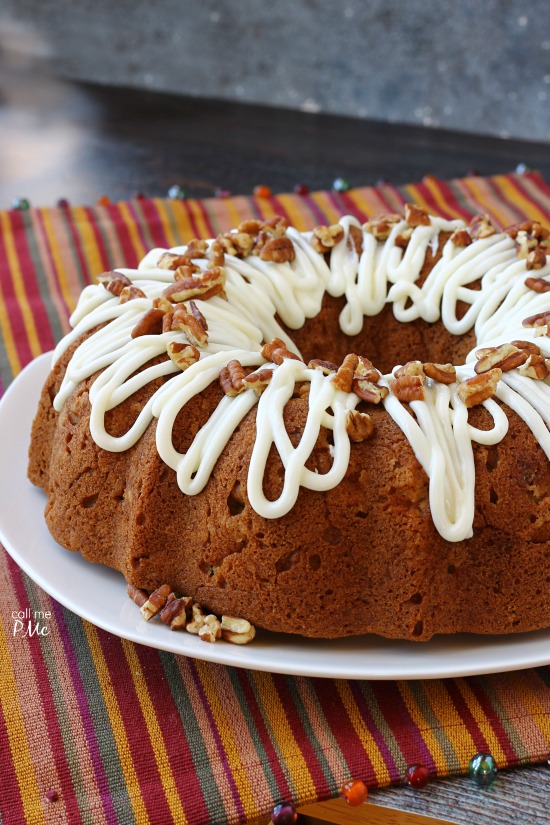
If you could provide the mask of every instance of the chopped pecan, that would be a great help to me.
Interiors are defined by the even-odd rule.
[[[355,354],[351,353],[345,356],[344,360],[335,375],[331,378],[331,382],[335,385],[337,389],[346,392],[351,392],[355,372],[359,362],[359,357]]]
[[[190,619],[191,609],[193,601],[192,597],[182,597],[169,600],[160,612],[160,619],[162,623],[170,627],[170,629],[175,631],[185,628],[187,623]]]
[[[225,253],[234,257],[245,258],[250,254],[254,246],[254,238],[249,234],[242,232],[232,232],[218,237],[217,241],[223,249]]]
[[[246,620],[235,617],[223,615],[221,619],[221,634],[223,639],[234,644],[246,644],[251,641],[255,636],[255,627]]]
[[[284,236],[289,225],[287,218],[281,215],[275,215],[270,218],[265,220],[262,224],[261,229],[276,238],[280,238]]]
[[[319,359],[313,359],[308,362],[308,368],[318,369],[322,371],[324,375],[329,375],[329,374],[337,372],[338,366],[330,361],[326,361]]]
[[[249,374],[243,380],[243,387],[247,389],[253,389],[257,395],[260,395],[265,389],[273,375],[273,370],[264,368]]]
[[[427,210],[423,207],[408,202],[405,206],[405,220],[410,227],[429,226],[431,222]]]
[[[358,356],[358,363],[355,369],[355,375],[361,378],[365,378],[370,381],[375,382],[381,379],[381,374],[374,366],[370,360],[364,356]]]
[[[188,310],[193,316],[201,325],[206,332],[208,330],[208,326],[206,320],[204,316],[197,306],[194,300],[190,300],[188,303]]]
[[[518,259],[527,259],[531,252],[538,248],[538,242],[535,238],[523,231],[519,231],[515,240],[517,248]]]
[[[106,272],[98,276],[98,283],[102,284],[105,289],[115,296],[119,296],[125,287],[133,286],[131,280],[126,276],[116,271],[111,271],[110,272]]]
[[[389,213],[387,214],[383,214],[366,222],[363,226],[364,231],[374,235],[375,238],[380,241],[385,241],[389,236],[394,226],[402,220],[401,215],[394,213]]]
[[[188,312],[184,304],[179,304],[174,311],[171,326],[171,330],[175,331],[180,330],[184,332],[190,343],[202,348],[206,346],[208,342],[208,336],[206,331],[198,320],[192,314]]]
[[[173,315],[173,309],[168,310],[170,311],[165,312],[162,321],[162,333],[167,333],[172,331]]]
[[[262,229],[262,222],[258,220],[252,219],[241,222],[237,228],[237,232],[247,234],[253,237],[256,237]]]
[[[199,276],[185,278],[170,285],[164,289],[163,294],[166,297],[173,303],[179,303],[195,297],[200,297],[205,300],[214,295],[222,293],[225,285],[225,272],[223,268],[219,267],[206,270]],[[215,289],[222,290],[216,292]]]
[[[172,589],[168,584],[164,584],[151,593],[145,603],[141,606],[140,611],[144,619],[148,621],[158,613],[166,604],[170,595],[172,594]]]
[[[498,368],[493,368],[487,372],[480,374],[459,383],[457,389],[458,396],[464,403],[469,408],[476,406],[494,395],[496,391],[497,385],[502,376],[502,371]]]
[[[216,240],[212,242],[210,247],[208,257],[210,266],[214,268],[223,266],[225,258],[224,250],[219,242]]]
[[[367,413],[362,413],[356,410],[348,410],[346,418],[346,431],[351,441],[358,443],[367,439],[374,433],[374,423],[371,418]]]
[[[388,389],[384,386],[380,386],[365,378],[354,377],[351,390],[362,400],[368,403],[375,404],[379,404],[388,394]]]
[[[525,363],[518,368],[518,372],[522,375],[528,377],[538,380],[544,380],[549,374],[548,364],[545,362],[549,359],[545,359],[542,355],[530,354]]]
[[[541,247],[537,247],[527,254],[526,267],[528,271],[541,269],[545,267],[547,260],[546,253]],[[530,280],[539,282],[539,281],[544,283],[543,279],[531,279]],[[548,288],[550,289],[550,284],[548,284]],[[547,290],[539,290],[543,292]]]
[[[262,357],[271,362],[277,364],[281,364],[285,358],[288,358],[296,360],[301,360],[298,355],[289,350],[281,339],[275,338],[269,343],[267,343],[262,346],[261,353]]]
[[[208,243],[204,240],[200,240],[195,238],[190,241],[187,246],[186,251],[186,256],[191,259],[198,259],[205,258],[207,254],[208,248]]]
[[[344,228],[338,224],[327,226],[321,225],[314,228],[310,241],[310,243],[314,250],[320,253],[327,253],[338,243],[344,238]]]
[[[496,233],[496,229],[492,224],[490,218],[487,214],[482,214],[474,216],[468,226],[468,231],[472,239],[481,239],[489,237]]]
[[[175,341],[170,341],[167,345],[167,351],[170,358],[178,368],[184,371],[200,359],[200,354],[198,349],[191,344]]]
[[[176,270],[179,266],[188,264],[189,260],[185,255],[168,252],[162,254],[157,263],[157,268],[171,270]]]
[[[391,388],[392,392],[399,401],[406,403],[417,400],[425,400],[425,395],[423,382],[420,375],[408,374],[404,374],[391,383]]]
[[[360,258],[363,250],[363,231],[358,227],[350,223],[349,230],[348,239],[348,243],[355,251]]]
[[[205,617],[202,625],[198,631],[198,635],[201,640],[209,643],[213,643],[219,639],[222,635],[220,620],[213,614],[210,614]]]
[[[152,304],[153,308],[163,310],[161,311],[165,313],[173,311],[174,305],[166,298],[162,296],[153,299]]]
[[[547,228],[543,226],[537,221],[524,221],[505,228],[504,232],[509,235],[512,239],[517,240],[519,234],[522,233],[529,239],[533,239],[536,243],[535,245],[548,246],[550,242],[550,232]]]
[[[245,377],[245,373],[241,364],[237,359],[233,359],[220,371],[219,378],[220,384],[225,394],[231,397],[235,397],[246,388],[242,382]]]
[[[515,340],[510,343],[514,346],[530,354],[540,355],[541,353],[540,347],[534,343],[530,341],[519,340]]]
[[[476,363],[474,369],[478,374],[487,372],[494,367],[498,367],[504,372],[517,368],[527,360],[527,353],[511,344],[506,343],[496,347],[487,348],[477,351],[476,356],[480,358]]]
[[[527,287],[539,293],[544,293],[550,291],[550,281],[545,278],[540,278],[527,277],[524,282]],[[546,258],[546,254],[544,257]]]
[[[550,323],[550,311],[544,311],[523,319],[522,324],[525,327],[537,327],[548,326]]]
[[[189,260],[186,264],[180,265],[174,272],[174,281],[182,281],[185,279],[192,277],[196,273],[201,271],[199,266],[195,264]]]
[[[450,363],[443,364],[428,362],[423,364],[423,370],[425,375],[429,378],[439,383],[450,384],[456,381],[456,368]]]
[[[127,593],[130,598],[141,608],[145,604],[148,599],[148,595],[146,591],[136,587],[133,584],[127,583]]]
[[[160,309],[152,308],[146,312],[131,331],[131,337],[136,338],[145,335],[158,334],[162,333],[164,312]]]
[[[469,233],[466,228],[458,228],[450,235],[450,241],[455,245],[459,247],[466,247],[472,243],[472,239]]]
[[[260,258],[264,261],[270,261],[278,263],[292,262],[295,258],[295,250],[292,241],[287,237],[275,237],[268,241],[262,248],[260,252]]]
[[[425,374],[424,371],[422,361],[415,360],[406,362],[405,364],[394,370],[393,374],[395,378],[399,379],[405,376],[418,376],[423,379]]]
[[[131,300],[139,298],[147,298],[146,294],[139,288],[133,285],[123,287],[120,293],[119,298],[120,303],[125,303]]]
[[[198,635],[200,628],[202,627],[207,616],[202,609],[199,604],[193,602],[191,610],[191,620],[186,625],[186,630],[193,634]]]
[[[397,247],[404,249],[406,249],[413,234],[414,228],[409,226],[402,229],[395,237],[394,242]]]

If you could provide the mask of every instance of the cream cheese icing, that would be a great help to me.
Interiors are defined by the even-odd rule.
[[[297,349],[278,321],[295,330],[320,312],[324,293],[347,298],[339,320],[344,335],[360,333],[365,317],[378,314],[388,301],[397,319],[404,323],[420,318],[432,323],[440,318],[448,331],[459,336],[474,326],[478,347],[491,347],[517,339],[535,341],[535,330],[521,326],[525,317],[550,310],[550,292],[539,293],[525,286],[526,262],[518,257],[516,243],[505,233],[496,233],[462,248],[447,239],[440,258],[422,285],[417,283],[428,249],[437,250],[441,235],[465,227],[465,223],[430,216],[429,225],[414,227],[405,251],[395,242],[408,223],[396,222],[386,241],[379,241],[352,216],[341,218],[343,237],[333,248],[329,259],[311,248],[311,233],[286,230],[296,252],[293,262],[275,263],[253,255],[243,259],[225,255],[226,296],[194,301],[208,323],[208,341],[197,362],[182,372],[170,359],[138,372],[148,361],[165,353],[169,341],[187,341],[182,331],[132,337],[132,329],[173,280],[174,272],[156,266],[165,249],[151,250],[135,270],[119,269],[145,296],[122,303],[101,285],[85,287],[71,319],[72,330],[55,349],[54,363],[79,336],[102,325],[75,350],[53,405],[58,412],[79,383],[102,369],[90,389],[91,435],[100,448],[120,452],[134,445],[156,417],[156,441],[160,458],[175,471],[181,492],[193,496],[203,490],[225,445],[246,414],[257,404],[256,436],[249,468],[247,491],[251,506],[265,518],[280,518],[294,506],[301,487],[323,492],[339,484],[347,470],[351,447],[346,428],[346,415],[361,402],[357,395],[339,390],[328,375],[290,358],[276,367],[261,356],[262,343],[278,337],[293,351]],[[468,423],[468,409],[457,393],[458,383],[447,385],[428,379],[424,399],[410,402],[414,417],[391,391],[381,403],[407,438],[429,479],[430,510],[436,529],[448,541],[459,541],[473,534],[475,475],[472,443],[495,444],[503,439],[509,427],[506,413],[492,398],[482,402],[494,420],[491,430],[480,430]],[[189,400],[204,390],[233,358],[247,368],[273,367],[273,377],[259,398],[251,388],[233,397],[225,396],[184,455],[174,450],[172,434],[176,416]],[[527,378],[514,369],[503,374],[495,395],[526,422],[550,460],[550,381]],[[151,397],[128,432],[115,438],[105,430],[105,415],[142,386],[161,375],[168,379]],[[295,448],[284,428],[283,412],[297,382],[310,382],[309,405],[305,429]],[[285,468],[284,488],[276,501],[267,500],[262,491],[268,452],[274,444]],[[332,467],[322,475],[305,468],[322,426],[333,432]],[[457,382],[475,376],[473,351],[457,370]],[[536,336],[541,353],[550,358],[550,337]],[[352,229],[362,231],[362,250],[359,255],[350,235]],[[379,383],[390,388],[395,376],[387,373]],[[465,302],[469,308],[459,319],[457,303]],[[199,257],[192,262],[203,271],[209,264]],[[550,274],[548,264],[536,274],[543,279]],[[185,255],[187,245],[169,251]]]

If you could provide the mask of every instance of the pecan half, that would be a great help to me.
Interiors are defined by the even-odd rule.
[[[429,378],[443,384],[450,384],[456,381],[456,369],[451,363],[443,364],[429,362],[423,364],[423,370],[425,375]]]
[[[550,311],[544,311],[523,319],[522,324],[525,327],[539,327],[546,326],[550,324]]]
[[[480,404],[495,394],[498,383],[502,376],[502,371],[498,368],[493,368],[487,372],[477,375],[458,384],[457,391],[457,395],[464,403],[469,408]]]
[[[186,251],[186,256],[191,259],[196,259],[205,258],[207,254],[208,248],[208,243],[204,240],[200,240],[195,238],[190,241],[187,246]]]
[[[125,286],[121,291],[119,296],[119,300],[121,304],[139,298],[147,298],[146,294],[139,288],[133,285],[129,286]]]
[[[116,271],[110,271],[99,275],[97,279],[98,283],[102,284],[105,289],[115,296],[119,296],[125,287],[133,286],[131,280],[126,276]]]
[[[351,389],[360,399],[368,403],[374,404],[378,404],[387,396],[389,392],[387,387],[378,385],[364,378],[354,377]]]
[[[188,303],[188,310],[193,316],[201,325],[206,332],[208,330],[208,326],[206,320],[204,316],[197,306],[194,300],[190,300]]]
[[[550,291],[550,281],[545,278],[540,278],[527,277],[524,282],[527,287],[538,293],[545,293]]]
[[[198,349],[194,345],[175,341],[170,341],[167,345],[167,352],[170,358],[176,366],[183,371],[184,371],[200,359],[200,354]]]
[[[466,228],[458,228],[450,235],[450,240],[455,246],[462,247],[466,247],[472,243],[472,239],[469,233]]]
[[[346,417],[346,431],[351,441],[358,443],[368,439],[373,433],[375,428],[374,423],[371,418],[367,413],[362,413],[356,410],[349,410]]]
[[[127,583],[127,593],[130,598],[141,608],[145,604],[148,599],[148,595],[146,591],[136,587],[133,584]]]
[[[525,363],[518,368],[518,372],[522,375],[528,377],[538,380],[544,380],[549,374],[547,360],[542,355],[530,354]]]
[[[190,618],[192,605],[193,601],[192,597],[182,597],[169,600],[161,611],[159,617],[162,623],[170,627],[173,631],[185,629],[186,625]]]
[[[210,614],[205,617],[202,625],[198,631],[198,635],[201,640],[209,643],[213,643],[219,639],[222,635],[220,620],[213,614]]]
[[[165,314],[161,309],[152,308],[146,312],[131,331],[131,337],[136,338],[144,335],[159,334],[162,332],[163,326],[163,319]]]
[[[171,330],[176,331],[180,330],[184,332],[190,343],[202,348],[206,346],[208,342],[208,336],[206,331],[198,320],[192,314],[187,311],[185,305],[180,304],[174,309],[171,325]]]
[[[200,297],[205,300],[214,295],[223,293],[226,278],[224,269],[220,267],[215,267],[211,269],[206,270],[199,276],[195,277],[191,276],[175,282],[164,289],[163,294],[166,297],[173,303],[179,303],[195,297]]]
[[[366,222],[363,226],[363,230],[368,233],[373,234],[376,240],[383,241],[387,240],[394,226],[402,220],[401,215],[394,213],[390,213],[386,214],[383,214]]]
[[[241,364],[237,359],[233,359],[220,371],[219,378],[220,384],[225,394],[231,397],[235,397],[246,388],[242,382],[245,377],[245,373]]]
[[[166,604],[170,595],[172,594],[172,589],[168,584],[164,584],[151,593],[145,603],[141,606],[140,610],[141,614],[146,621],[148,621],[158,613]]]
[[[321,225],[314,228],[310,241],[310,243],[314,250],[320,253],[324,253],[328,252],[338,243],[344,238],[344,228],[338,224],[334,224],[329,226],[325,226]]]
[[[422,362],[420,361],[416,360],[406,362],[405,364],[394,370],[393,374],[395,378],[399,379],[405,376],[418,376],[422,379],[425,375]]]
[[[391,390],[398,400],[405,403],[409,403],[412,401],[425,399],[425,394],[423,382],[420,375],[404,374],[391,383]]]
[[[273,370],[265,368],[249,374],[243,380],[243,387],[247,389],[253,389],[258,396],[263,392],[273,376]]]
[[[180,266],[190,263],[189,258],[184,255],[167,252],[162,254],[157,263],[157,268],[171,270],[175,270]]]
[[[211,268],[222,267],[224,263],[225,255],[224,251],[220,243],[216,240],[212,242],[210,247],[208,257]]]
[[[295,360],[301,360],[298,355],[289,350],[281,339],[275,338],[269,343],[267,343],[262,346],[261,353],[262,357],[269,361],[276,364],[281,364],[286,357]]]
[[[255,628],[247,620],[225,615],[221,617],[221,634],[223,639],[234,644],[246,644],[254,639],[256,633]]]
[[[541,269],[545,267],[547,260],[546,253],[541,247],[537,247],[527,254],[526,267],[528,271]],[[538,281],[542,281],[542,279],[535,279]]]
[[[498,367],[504,372],[516,368],[527,361],[527,353],[511,344],[505,343],[498,347],[486,348],[475,353],[479,358],[474,367],[476,373],[486,373],[494,367]]]
[[[292,241],[287,237],[275,237],[268,241],[262,248],[260,252],[260,260],[278,263],[292,262],[295,258],[295,250]]]
[[[515,340],[510,343],[528,354],[540,355],[541,353],[540,347],[533,342],[529,341],[519,340]]]
[[[174,281],[180,281],[192,277],[196,273],[201,271],[199,266],[195,264],[189,260],[188,262],[179,266],[174,272]]]
[[[496,234],[496,229],[492,224],[490,218],[487,214],[482,214],[474,216],[468,226],[468,231],[472,239],[481,239],[489,237]]]
[[[429,226],[431,222],[427,209],[412,203],[407,203],[405,206],[405,219],[409,227],[417,227],[422,225]]]
[[[358,363],[355,369],[355,375],[361,378],[365,378],[370,381],[375,382],[379,381],[381,377],[380,373],[374,366],[370,360],[364,356],[358,356]]]
[[[337,365],[331,362],[318,359],[313,359],[308,362],[308,368],[319,369],[324,375],[328,375],[332,373],[336,373],[338,369]]]
[[[335,375],[331,378],[331,382],[335,385],[337,389],[346,392],[351,393],[352,385],[359,359],[356,354],[351,353],[345,356],[344,360]]]

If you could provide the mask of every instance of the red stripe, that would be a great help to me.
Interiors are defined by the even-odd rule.
[[[128,743],[133,766],[136,774],[143,802],[152,821],[156,823],[170,823],[173,819],[167,802],[152,746],[146,722],[142,712],[128,664],[120,639],[101,630],[96,631],[105,660],[111,686],[115,694]],[[124,759],[124,754],[120,754],[120,758]]]
[[[42,212],[36,209],[35,216],[39,230],[42,236],[42,240],[45,251],[49,261],[52,274],[52,279],[58,300],[64,309],[65,319],[70,316],[71,309],[67,303],[60,284],[59,275],[56,267],[48,237],[46,232]]]
[[[451,186],[453,185],[437,178],[436,183],[446,202],[452,206],[461,216],[467,223],[475,215],[474,211],[466,209],[459,199],[456,192]]]
[[[428,746],[422,736],[418,726],[411,717],[396,683],[392,682],[372,682],[370,686],[388,727],[392,732],[407,765],[422,764],[429,768],[431,772],[435,775],[437,771],[434,758],[431,753]]]
[[[193,757],[179,713],[165,678],[158,678],[162,671],[162,665],[158,652],[151,648],[135,644],[135,651],[139,659],[141,670],[155,710],[155,714],[162,734],[164,748],[172,770],[179,797],[188,821],[208,822],[209,814],[202,792]]]
[[[201,238],[201,233],[198,227],[193,213],[187,201],[180,201],[180,202],[185,211],[193,231],[193,238]],[[177,226],[177,219],[176,224]]]
[[[38,636],[28,636],[28,643],[34,670],[34,683],[40,686],[39,692],[43,715],[48,732],[48,736],[58,777],[63,794],[63,798],[71,824],[81,823],[82,821],[75,794],[75,790],[64,744],[59,725],[56,708],[46,665],[43,658]],[[8,565],[13,587],[17,595],[18,606],[20,610],[30,609],[30,605],[22,578],[22,572],[8,555]]]
[[[0,281],[6,309],[10,322],[11,329],[20,361],[24,365],[33,359],[33,354],[31,350],[26,331],[24,321],[19,302],[14,292],[12,276],[9,266],[4,238],[4,234],[0,232]]]
[[[459,714],[468,732],[473,738],[475,746],[477,752],[486,752],[488,749],[488,744],[482,732],[467,703],[454,680],[445,680],[444,685],[455,708]]]
[[[14,762],[10,755],[11,751],[4,716],[0,704],[0,752],[3,756],[0,760],[0,812],[2,825],[22,825],[25,821],[24,811],[20,789],[14,767]]]
[[[419,192],[428,205],[428,210],[444,218],[451,220],[455,217],[445,206],[441,206],[437,201],[433,193],[424,181],[414,185]]]
[[[169,248],[171,244],[165,233],[164,225],[160,214],[154,201],[150,199],[139,199],[139,207],[148,226],[155,245],[162,248]]]
[[[105,270],[110,270],[110,261],[109,254],[97,221],[94,216],[93,211],[90,207],[85,206],[83,208],[87,218],[89,225],[93,231],[100,254],[102,266]],[[100,273],[88,273],[93,276]]]
[[[73,243],[77,261],[78,261],[80,273],[80,278],[83,284],[88,284],[91,280],[91,275],[96,273],[90,273],[84,251],[82,247],[80,236],[77,227],[76,221],[71,209],[63,209],[58,211],[66,224],[68,231]]]
[[[149,249],[151,246],[151,242],[145,231],[145,226],[149,231],[150,228],[136,212],[134,201],[127,201],[125,204],[129,211],[138,234],[145,250]]]
[[[370,787],[377,787],[378,781],[374,767],[357,731],[356,731],[344,706],[334,680],[324,679],[312,679],[311,684],[316,693],[317,699],[333,735],[345,759],[351,776],[363,780]]]
[[[550,220],[550,214],[545,206],[533,198],[531,194],[522,187],[519,182],[519,179],[512,176],[507,177],[507,182],[513,186],[522,196],[536,207],[540,211],[544,212],[547,219]],[[524,212],[520,212],[521,215],[528,217]]]
[[[317,796],[326,798],[331,795],[333,789],[328,783],[325,774],[314,749],[304,728],[302,720],[297,710],[295,702],[287,686],[287,677],[275,674],[272,677],[275,688],[279,696],[287,721],[298,746],[304,758],[308,770],[313,780]]]
[[[203,200],[196,200],[195,202],[199,209],[201,213],[209,234],[209,237],[214,237],[216,233],[214,228],[211,222],[210,217],[205,207]]]
[[[288,782],[286,770],[282,768],[280,756],[273,744],[263,713],[259,705],[254,691],[251,684],[248,672],[237,667],[234,672],[240,684],[247,707],[248,712],[252,718],[255,729],[260,739],[267,758],[267,764],[270,768],[280,793],[280,802],[291,798],[293,791]]]
[[[482,685],[483,678],[477,678],[473,677],[468,680],[469,685],[479,704],[486,716],[493,733],[496,735],[500,746],[504,752],[508,765],[514,765],[519,763],[519,757],[497,712],[492,705],[485,692]]]
[[[105,210],[112,224],[113,229],[119,242],[122,251],[123,259],[120,261],[113,261],[113,266],[118,266],[131,268],[135,268],[139,261],[138,254],[135,250],[129,230],[123,218],[117,204],[112,204],[107,206],[92,208],[91,211],[95,221],[101,221],[101,216],[100,209]]]

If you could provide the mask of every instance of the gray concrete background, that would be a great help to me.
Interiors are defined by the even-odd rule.
[[[0,0],[0,57],[9,64],[37,60],[44,69],[59,76],[172,91],[195,96],[214,97],[405,123],[444,127],[495,135],[550,141],[550,33],[547,1],[491,0],[295,0],[148,0]]]

